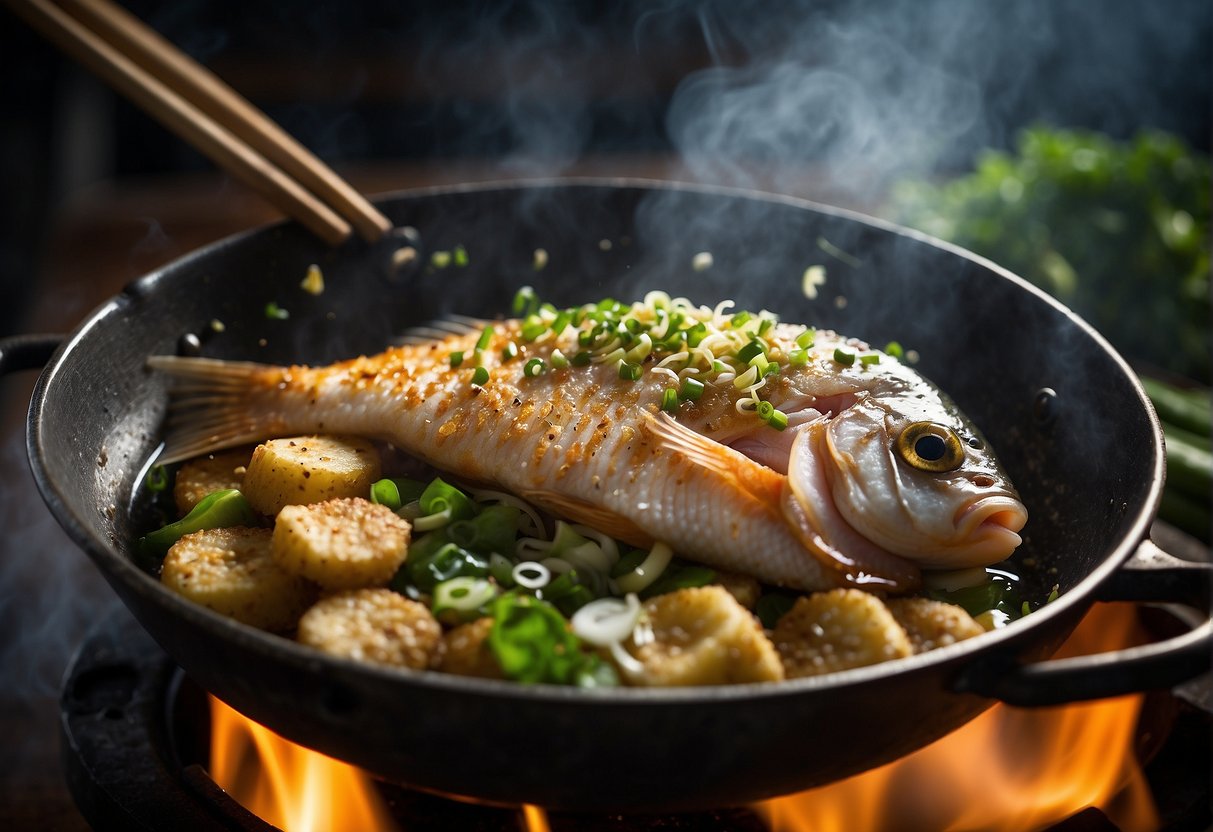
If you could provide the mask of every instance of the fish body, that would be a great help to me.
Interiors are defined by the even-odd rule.
[[[513,492],[555,513],[638,546],[661,540],[686,557],[792,588],[814,590],[850,585],[899,593],[917,588],[921,567],[952,567],[997,562],[1011,553],[1027,515],[982,439],[937,390],[905,364],[850,338],[777,322],[765,313],[745,319],[659,296],[629,306],[615,305],[610,315],[560,321],[536,334],[546,313],[466,327],[325,367],[283,366],[159,356],[150,365],[177,377],[163,462],[270,437],[310,433],[355,434],[382,439],[454,476]],[[921,425],[961,444],[961,460],[946,472],[915,469],[898,456],[898,438],[909,425]],[[920,441],[927,456],[939,451],[937,437]]]

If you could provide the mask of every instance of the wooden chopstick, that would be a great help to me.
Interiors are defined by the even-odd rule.
[[[365,239],[374,240],[391,228],[391,222],[323,163],[219,79],[132,16],[104,0],[66,0],[88,26],[48,0],[2,0],[35,29],[242,182],[256,190],[330,244],[337,244],[350,237],[351,226],[337,211],[348,217]]]

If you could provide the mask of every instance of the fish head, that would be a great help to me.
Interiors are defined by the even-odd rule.
[[[1018,533],[1028,520],[1026,509],[990,447],[973,424],[936,390],[920,390],[891,396],[867,395],[823,424],[815,450],[835,510],[848,525],[877,547],[928,569],[954,569],[988,565],[1006,559],[1022,541]]]

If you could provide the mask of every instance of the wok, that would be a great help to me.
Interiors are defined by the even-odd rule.
[[[998,701],[1034,706],[1171,686],[1208,668],[1213,632],[1207,613],[1210,567],[1170,559],[1146,539],[1164,477],[1160,428],[1146,397],[1124,362],[1081,320],[1027,283],[964,251],[871,219],[794,199],[733,190],[587,179],[403,192],[377,202],[398,227],[416,229],[376,243],[329,249],[294,224],[277,225],[221,241],[133,282],[59,344],[36,385],[28,420],[28,450],[36,482],[58,521],[90,556],[144,627],[195,681],[242,712],[287,737],[399,783],[473,799],[566,809],[679,810],[742,803],[829,782],[895,759],[944,735]],[[1056,583],[1059,598],[1003,630],[894,663],[779,684],[693,689],[584,691],[384,669],[333,658],[221,617],[171,594],[132,560],[132,543],[149,525],[133,493],[156,450],[166,402],[165,381],[144,368],[147,356],[190,347],[210,356],[281,362],[324,362],[379,350],[406,327],[452,312],[488,316],[502,313],[522,283],[560,306],[611,296],[629,300],[656,286],[710,305],[723,298],[881,344],[895,339],[920,353],[920,369],[943,387],[988,435],[1018,486],[1032,516],[1014,562],[1031,597],[1043,599]],[[1046,660],[1097,599],[1170,601],[1196,608],[1196,624],[1177,638],[1118,653],[1060,661]],[[44,359],[45,340],[5,341],[2,362],[11,368]],[[805,297],[800,276],[813,263],[827,266],[827,281],[815,299]],[[469,252],[468,265],[434,268],[427,255],[461,245]],[[298,287],[310,263],[320,264],[328,289],[314,297]],[[417,260],[394,267],[393,252],[406,243],[418,249]],[[264,310],[270,300],[289,310],[289,320],[268,320]],[[713,253],[713,267],[696,271],[691,260],[701,250]],[[547,268],[535,270],[533,252],[548,251]]]

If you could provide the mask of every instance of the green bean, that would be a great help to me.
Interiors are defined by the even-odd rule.
[[[258,517],[241,492],[235,488],[213,492],[205,497],[182,519],[167,525],[141,538],[138,543],[139,554],[145,558],[153,558],[158,562],[164,557],[170,547],[184,535],[207,529],[257,525]]]

